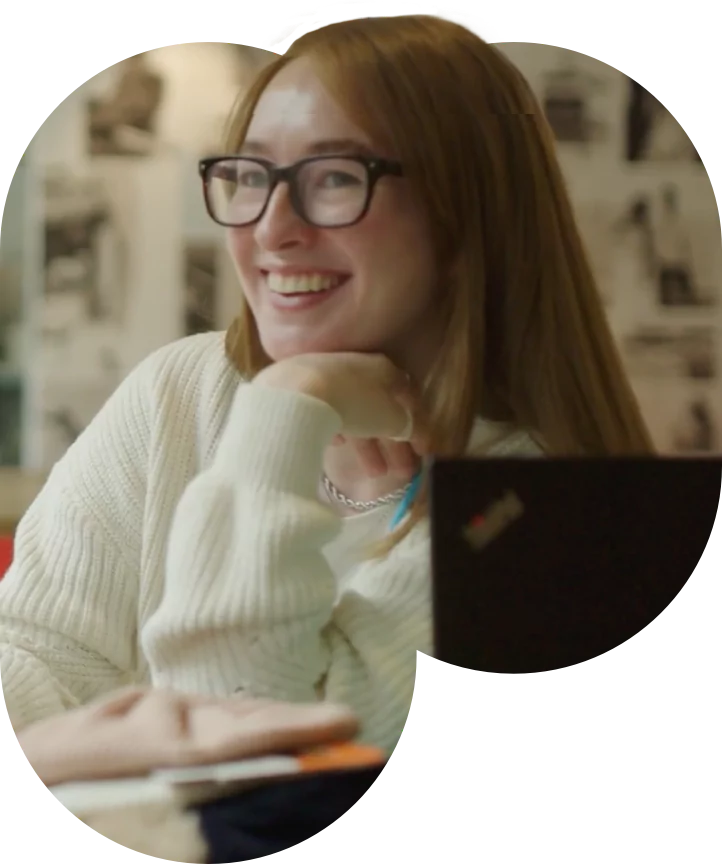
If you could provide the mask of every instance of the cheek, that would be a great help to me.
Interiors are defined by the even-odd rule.
[[[249,271],[252,265],[252,256],[253,248],[252,239],[250,232],[239,229],[230,229],[227,234],[226,241],[227,249],[240,273]]]
[[[362,223],[363,230],[354,239],[354,256],[367,277],[384,282],[389,279],[403,292],[411,285],[417,286],[413,296],[426,293],[425,286],[434,281],[435,259],[428,229],[417,214],[408,212],[400,208],[394,209],[389,208],[376,214],[369,214],[368,220]]]
[[[410,193],[406,194],[398,190],[396,194],[382,190],[388,194],[379,194],[376,208],[372,206],[366,218],[360,225],[365,231],[364,239],[372,249],[371,259],[373,260],[375,248],[385,256],[395,258],[399,263],[406,262],[415,257],[419,262],[420,269],[424,269],[431,254],[431,233],[428,221],[424,216],[422,206]]]

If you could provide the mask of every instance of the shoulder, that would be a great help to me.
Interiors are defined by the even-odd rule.
[[[207,333],[178,340],[155,350],[130,371],[57,466],[60,472],[76,472],[88,466],[107,466],[114,460],[127,471],[137,475],[136,484],[141,484],[151,449],[162,444],[196,437],[195,431],[225,408],[240,378],[225,356],[223,333]]]
[[[225,332],[211,332],[184,338],[155,351],[131,373],[140,377],[148,406],[151,427],[155,430],[154,439],[158,446],[168,447],[178,445],[183,441],[198,449],[198,458],[203,462],[215,448],[233,402],[234,395],[243,379],[225,354]]]
[[[185,412],[184,407],[188,410],[213,410],[214,404],[227,402],[232,392],[242,379],[227,357],[225,351],[225,333],[216,331],[183,338],[157,349],[137,365],[129,374],[121,386],[141,396],[155,422],[164,414],[176,412],[178,421]]]
[[[143,381],[162,382],[167,384],[222,378],[233,373],[233,369],[225,353],[225,333],[215,331],[191,336],[180,339],[155,350],[135,367],[130,374]]]

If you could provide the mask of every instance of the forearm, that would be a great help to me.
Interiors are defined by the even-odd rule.
[[[228,694],[239,690],[298,701],[315,698],[317,684],[328,666],[328,647],[322,631],[332,615],[336,589],[334,577],[321,551],[340,529],[340,519],[316,499],[324,450],[340,426],[336,413],[316,399],[294,393],[241,384],[213,464],[190,484],[176,512],[168,549],[165,593],[161,605],[143,635],[143,645],[150,662],[154,682],[180,690]]]
[[[415,681],[417,652],[431,654],[433,649],[428,546],[419,536],[424,529],[421,525],[418,534],[406,539],[410,544],[419,541],[413,549],[393,550],[387,560],[371,561],[359,570],[351,586],[338,603],[329,632],[332,658],[325,694],[327,699],[349,705],[361,722],[361,740],[389,750],[394,748],[403,730],[412,701]]]

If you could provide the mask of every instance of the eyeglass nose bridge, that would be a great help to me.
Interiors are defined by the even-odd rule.
[[[296,180],[297,175],[304,163],[297,163],[284,167],[269,165],[264,165],[269,177],[269,186],[266,200],[260,213],[254,221],[257,225],[264,217],[276,188],[282,183],[286,183],[289,188],[289,196],[292,207],[297,216],[305,222],[308,222],[304,209],[302,199],[299,193]]]

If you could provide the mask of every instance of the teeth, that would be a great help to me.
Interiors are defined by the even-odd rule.
[[[296,276],[283,276],[278,274],[270,273],[266,276],[270,291],[281,294],[315,293],[327,290],[337,286],[340,276],[324,276],[319,274]]]

